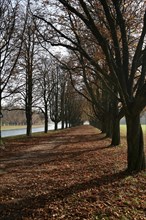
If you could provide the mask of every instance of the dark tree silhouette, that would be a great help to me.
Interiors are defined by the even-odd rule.
[[[126,119],[127,126],[128,162],[128,169],[130,172],[144,170],[145,168],[145,161],[143,137],[142,129],[140,123],[140,114],[146,103],[146,84],[145,80],[146,68],[146,64],[145,60],[146,56],[146,46],[144,41],[146,33],[146,12],[144,16],[143,26],[139,27],[141,29],[138,42],[135,42],[135,47],[131,43],[134,37],[132,31],[134,27],[132,24],[128,26],[128,18],[127,13],[134,12],[137,5],[137,3],[131,1],[131,4],[126,5],[124,0],[120,1],[114,0],[109,1],[105,0],[95,1],[81,0],[75,1],[59,0],[56,6],[63,6],[64,14],[60,14],[64,18],[61,29],[56,26],[52,22],[41,17],[42,20],[56,33],[56,37],[52,41],[52,37],[46,39],[54,46],[63,46],[71,50],[80,52],[84,58],[88,60],[96,69],[103,82],[106,82],[109,88],[112,86],[116,87],[117,98],[122,104],[123,109]],[[86,30],[92,36],[92,42],[101,50],[108,68],[108,72],[105,72],[99,59],[95,59],[90,52],[90,47],[87,48],[82,45],[81,40],[78,34],[80,23],[87,29],[82,33],[82,38],[86,37]],[[142,1],[138,8],[141,14],[144,7],[144,1]],[[70,25],[74,20],[76,31],[72,31]],[[93,45],[91,42],[91,50]],[[135,25],[136,19],[133,23]]]

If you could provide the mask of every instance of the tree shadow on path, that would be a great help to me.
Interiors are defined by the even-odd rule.
[[[10,201],[6,203],[0,205],[0,213],[2,213],[3,218],[2,216],[1,220],[17,220],[25,218],[30,217],[34,210],[37,210],[37,208],[43,208],[47,205],[51,204],[52,202],[56,202],[59,200],[65,201],[67,198],[71,196],[82,192],[88,190],[96,188],[105,185],[111,184],[125,178],[127,175],[127,173],[123,171],[122,172],[108,175],[104,175],[98,178],[95,178],[85,182],[77,183],[74,184],[68,187],[60,188],[55,190],[55,189],[46,194],[42,194],[37,196],[32,196],[28,195],[28,197],[19,200]],[[47,210],[47,214],[50,219],[52,215],[52,211],[49,207]],[[99,194],[99,196],[102,196],[102,190]]]

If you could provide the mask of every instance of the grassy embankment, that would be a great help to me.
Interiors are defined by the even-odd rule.
[[[5,130],[18,129],[26,128],[26,125],[19,125],[13,126],[15,125],[11,126],[7,125],[9,126],[5,125],[7,126],[2,126],[2,130]],[[126,126],[127,125],[124,124],[120,125],[120,127],[122,136],[123,135],[127,134],[126,133]],[[146,132],[146,125],[142,125],[142,127],[145,134]],[[41,127],[45,126],[43,125],[33,125],[34,128]]]
[[[11,125],[5,125],[7,126],[2,126],[2,130],[8,130],[21,129],[26,128],[26,125],[13,125],[9,126]],[[33,128],[42,127],[45,125],[33,125]]]
[[[120,125],[120,128],[121,136],[125,136],[126,134],[126,126],[127,125],[124,124]],[[146,125],[143,124],[142,127],[144,135],[145,139],[146,137]]]
[[[120,131],[121,137],[121,141],[124,145],[128,145],[126,143],[126,125],[122,125],[124,124],[120,125]],[[144,136],[143,140],[144,138],[145,153],[146,153],[146,125],[142,125],[143,133],[143,138]]]
[[[26,128],[25,124],[24,126],[22,125],[18,125],[16,126],[2,126],[2,130],[6,130],[21,129]],[[120,130],[121,138],[125,138],[126,134],[126,126],[125,124],[121,124],[120,126]],[[142,125],[142,127],[144,135],[144,140],[146,143],[146,125]],[[37,132],[33,134],[33,136],[40,135],[45,132]],[[33,128],[42,127],[45,125],[33,125]],[[22,137],[25,135],[18,135],[17,138],[21,136]]]

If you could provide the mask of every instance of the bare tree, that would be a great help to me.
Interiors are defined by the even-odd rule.
[[[53,61],[51,57],[47,58],[46,56],[41,56],[37,65],[38,73],[36,79],[37,90],[36,94],[38,95],[38,100],[36,106],[37,107],[40,109],[44,116],[45,121],[44,132],[47,133],[48,131],[49,113],[49,107],[51,94],[53,89],[55,85],[55,83],[52,79],[52,77],[54,73],[54,65]]]
[[[2,100],[6,99],[9,96],[13,94],[16,90],[17,89],[15,84],[13,82],[13,86],[10,86],[10,82],[13,77],[15,74],[15,69],[17,64],[21,49],[23,40],[23,34],[25,30],[26,19],[24,22],[21,22],[21,27],[19,30],[19,22],[20,16],[19,18],[20,6],[19,1],[10,1],[2,0],[0,3],[0,27],[1,25],[0,32],[0,113],[2,110]],[[0,132],[0,139],[1,137],[1,130]]]
[[[65,94],[65,113],[66,125],[69,125],[69,127],[80,125],[84,122],[82,120],[83,110],[83,102],[84,98],[80,94],[76,92],[70,82],[69,84],[68,82]]]
[[[130,1],[125,6],[125,0],[121,1],[113,0],[109,1],[105,0],[95,1],[81,0],[75,1],[60,0],[54,3],[60,8],[63,7],[63,11],[60,15],[62,19],[62,28],[60,28],[50,20],[43,18],[41,18],[56,34],[56,37],[52,40],[51,36],[45,40],[56,46],[63,46],[71,50],[78,51],[95,67],[102,80],[107,83],[109,90],[112,84],[116,88],[117,98],[121,102],[123,107],[127,125],[128,163],[128,171],[139,171],[145,169],[145,162],[143,136],[140,121],[140,113],[145,106],[146,100],[146,84],[145,79],[146,69],[146,65],[145,61],[146,53],[145,37],[146,33],[146,13],[143,22],[140,24],[135,18],[133,22],[134,26],[129,24],[129,14],[134,13],[135,17],[145,13],[143,11],[145,1],[136,2]],[[108,68],[106,73],[102,67],[102,63],[100,59],[96,59],[90,52],[90,47],[86,48],[82,45],[81,37],[77,39],[75,35],[77,35],[79,30],[80,24],[85,27],[87,31],[92,35],[92,41],[100,51],[101,50]],[[132,43],[134,38],[134,35],[138,33],[134,27],[137,23],[137,29],[141,30],[137,42],[135,41],[136,46],[134,48]],[[74,19],[76,31],[75,32],[71,30],[70,25],[72,21],[70,18],[78,18]],[[86,37],[86,32],[82,32],[82,37]],[[93,43],[91,43],[91,50],[93,47]],[[137,6],[139,10],[135,10]],[[39,19],[40,17],[36,15]]]
[[[50,100],[50,119],[54,122],[55,126],[55,130],[57,130],[58,123],[61,121],[61,89],[60,78],[61,74],[59,65],[57,64],[55,67],[55,69],[52,75],[52,82],[54,86],[51,93]]]
[[[19,93],[20,99],[17,95],[17,100],[19,100],[19,98],[25,107],[26,120],[27,128],[26,132],[27,136],[31,136],[32,130],[32,116],[33,112],[32,108],[35,101],[35,97],[33,97],[35,87],[34,86],[35,77],[36,69],[36,62],[39,58],[37,54],[39,50],[38,41],[37,42],[36,31],[36,27],[33,21],[33,19],[31,15],[31,3],[29,0],[27,3],[27,19],[26,26],[23,38],[23,43],[21,53],[20,55],[18,68],[17,70],[21,76],[21,78],[23,82],[23,86],[19,91],[20,95]],[[22,15],[22,19],[26,19],[25,15],[26,14]]]

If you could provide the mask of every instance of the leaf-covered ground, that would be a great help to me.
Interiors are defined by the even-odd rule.
[[[106,138],[95,128],[87,125],[64,130],[45,135],[33,137],[32,139],[9,139],[5,144],[6,150],[0,150],[0,219],[3,220],[57,220],[61,219],[66,220],[94,220],[101,219],[142,220],[146,219],[146,172],[129,176],[124,171],[126,168],[126,148],[124,143],[119,147],[109,147],[110,140]]]

